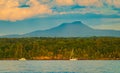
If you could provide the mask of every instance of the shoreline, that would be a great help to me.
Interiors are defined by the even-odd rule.
[[[106,58],[104,59],[76,59],[79,60],[120,60],[120,58],[112,59],[114,58]],[[30,60],[57,60],[55,61],[60,60],[71,60],[69,59],[25,59],[29,61]],[[0,61],[5,60],[20,60],[18,59],[12,59],[14,58],[10,59],[6,58],[8,59],[0,59]]]

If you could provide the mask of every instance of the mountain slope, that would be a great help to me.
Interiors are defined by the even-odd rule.
[[[3,37],[11,37],[9,38],[14,37],[83,37],[98,36],[109,36],[120,37],[120,31],[110,30],[101,30],[93,29],[91,28],[79,21],[74,21],[76,22],[68,23],[64,23],[56,27],[46,30],[41,30],[35,31],[21,35],[15,35],[17,36],[12,35],[2,36]]]
[[[30,37],[82,37],[97,36],[120,36],[120,31],[108,30],[96,30],[91,28],[79,21],[74,21],[76,22],[68,23],[64,23],[56,27],[46,30],[41,31],[41,30],[36,31],[29,33],[28,33],[23,36]]]

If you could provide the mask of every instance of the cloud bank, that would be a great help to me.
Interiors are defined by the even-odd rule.
[[[18,7],[20,6],[20,4],[18,0],[0,0],[0,20],[11,20],[9,21],[23,20],[23,19],[32,17],[39,14],[46,14],[51,13],[51,11],[47,5],[40,4],[37,0],[29,0],[26,4],[30,6],[31,7],[26,8],[22,8]]]
[[[76,0],[76,3],[80,4],[78,5],[87,6],[95,6],[99,7],[102,6],[102,2],[99,0]]]
[[[21,20],[28,18],[30,18],[36,16],[42,16],[48,14],[46,15],[62,14],[69,14],[73,13],[72,14],[76,13],[83,14],[89,13],[102,14],[106,15],[107,14],[112,14],[110,15],[115,14],[120,15],[119,13],[120,11],[120,0],[0,0],[0,20],[8,20],[12,21]],[[79,6],[84,6],[83,8]],[[55,9],[53,11],[53,8],[57,8]],[[117,8],[116,10],[114,9]]]
[[[74,3],[74,1],[72,0],[55,0],[56,4],[63,6],[66,5],[73,5]]]

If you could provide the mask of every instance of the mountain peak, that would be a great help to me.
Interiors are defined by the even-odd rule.
[[[73,21],[75,22],[68,23],[64,23],[59,26],[60,27],[62,27],[67,28],[65,27],[70,28],[72,28],[70,29],[77,28],[75,29],[80,28],[78,29],[83,28],[88,28],[89,30],[89,27],[84,24],[80,21]],[[90,27],[90,29],[91,29],[91,28]]]
[[[72,22],[72,24],[82,24],[82,22],[80,21],[76,21]]]
[[[68,23],[64,23],[61,25],[69,25],[67,24],[71,25],[78,24],[76,25],[81,24],[79,25],[83,24],[84,25],[81,21],[73,21],[75,22]]]

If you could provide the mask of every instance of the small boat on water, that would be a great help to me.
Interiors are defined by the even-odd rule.
[[[74,49],[73,48],[70,55],[70,59],[68,60],[74,61],[79,59],[73,57],[74,53]]]
[[[68,60],[74,61],[79,59],[76,58],[72,58]]]
[[[25,61],[27,59],[23,58],[20,58],[19,61]]]

